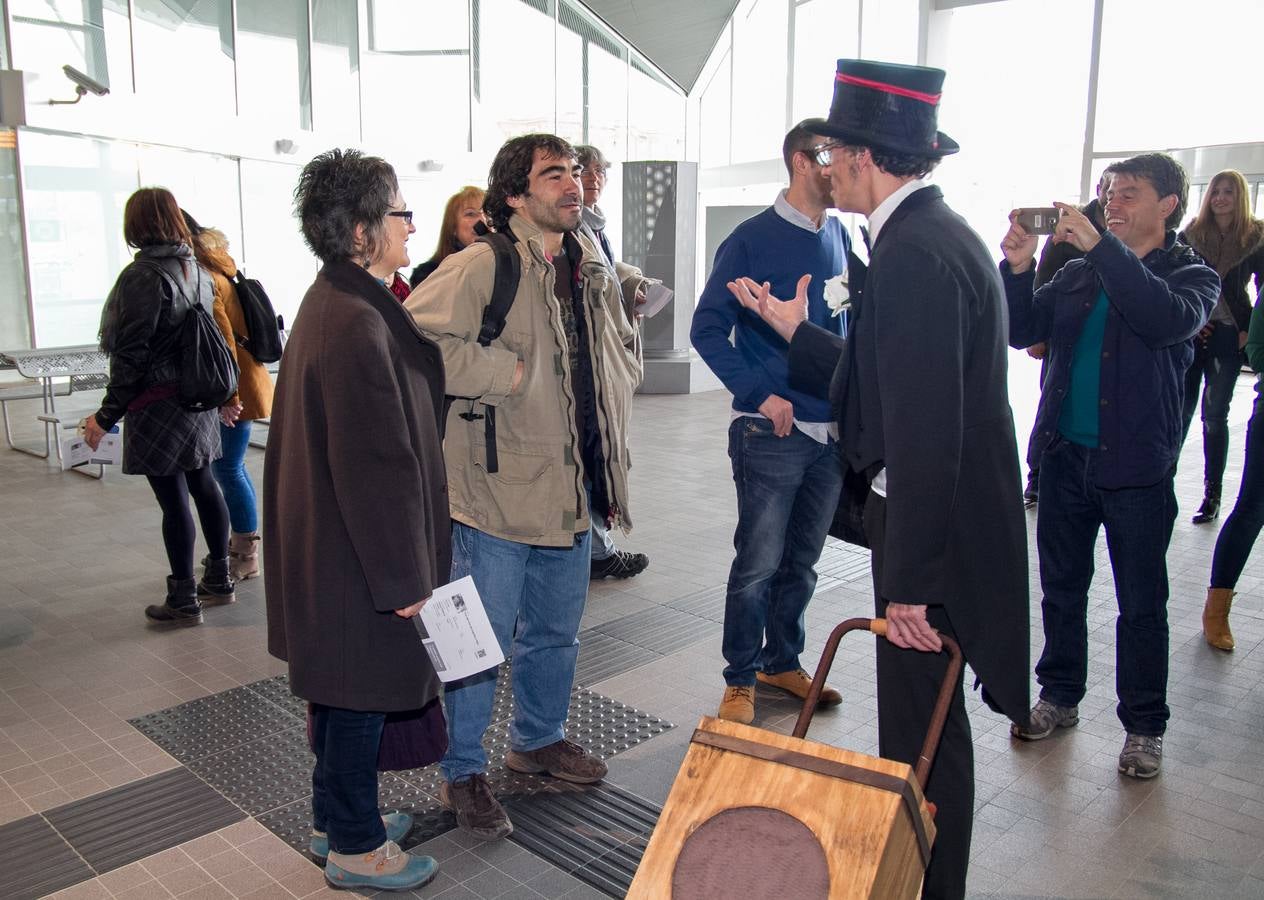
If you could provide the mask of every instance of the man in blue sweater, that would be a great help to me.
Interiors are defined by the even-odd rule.
[[[1193,355],[1191,338],[1204,326],[1219,294],[1219,278],[1175,233],[1185,209],[1189,181],[1181,165],[1165,154],[1149,153],[1117,163],[1103,197],[1106,230],[1101,235],[1086,214],[1064,203],[1052,242],[1069,243],[1085,255],[1064,265],[1050,282],[1034,291],[1033,261],[1036,239],[1014,221],[1002,242],[1001,268],[1010,316],[1009,342],[1015,349],[1047,341],[1048,362],[1028,460],[1040,469],[1037,532],[1045,645],[1035,669],[1041,693],[1026,722],[1014,722],[1013,736],[1036,741],[1078,722],[1078,704],[1085,694],[1088,662],[1086,607],[1099,529],[1105,527],[1119,611],[1116,629],[1117,713],[1127,734],[1117,767],[1123,775],[1147,779],[1159,774],[1167,719],[1168,632],[1166,555],[1177,510],[1172,481],[1181,446],[1183,380]]]
[[[735,556],[728,579],[723,637],[725,690],[718,717],[747,724],[754,720],[754,688],[756,680],[804,698],[812,680],[798,663],[805,641],[803,615],[817,581],[815,569],[838,499],[843,476],[837,450],[838,435],[828,401],[791,389],[788,382],[788,344],[753,312],[743,309],[726,285],[745,274],[771,284],[774,295],[789,297],[807,272],[810,320],[835,334],[844,334],[849,237],[839,221],[825,214],[832,205],[829,180],[814,156],[823,139],[812,129],[820,120],[805,120],[789,131],[783,143],[783,158],[791,180],[769,208],[739,225],[717,250],[712,272],[694,314],[690,342],[734,396],[728,443],[737,493],[738,523],[734,536]],[[818,704],[826,707],[842,702],[837,690],[826,687]]]

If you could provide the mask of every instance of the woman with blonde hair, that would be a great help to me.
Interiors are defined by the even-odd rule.
[[[1242,361],[1252,309],[1247,283],[1254,277],[1257,294],[1264,274],[1264,221],[1252,217],[1248,184],[1241,173],[1233,169],[1221,171],[1210,181],[1198,214],[1186,227],[1182,236],[1215,269],[1222,282],[1222,292],[1207,324],[1194,340],[1195,358],[1188,370],[1185,385],[1184,430],[1187,435],[1201,393],[1204,452],[1204,500],[1193,520],[1196,525],[1214,521],[1219,515],[1223,478],[1228,452],[1228,411]]]
[[[255,359],[241,341],[250,337],[241,304],[231,280],[238,275],[236,263],[228,253],[228,239],[219,229],[202,227],[188,213],[182,211],[193,240],[193,250],[199,264],[211,275],[214,291],[213,313],[230,351],[239,365],[238,391],[221,410],[220,433],[222,456],[212,464],[212,472],[223,493],[230,517],[229,562],[230,573],[236,582],[259,575],[258,549],[260,541],[255,487],[245,467],[245,456],[249,443],[253,420],[270,417],[273,397],[273,382],[265,367]]]
[[[486,221],[483,212],[484,190],[474,186],[465,186],[448,200],[445,207],[436,249],[432,257],[414,268],[409,284],[414,288],[432,274],[446,257],[463,249],[473,243],[476,238],[475,225]]]

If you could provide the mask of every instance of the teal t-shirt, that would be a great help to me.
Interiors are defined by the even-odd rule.
[[[1088,317],[1074,347],[1068,393],[1063,403],[1059,421],[1059,432],[1067,439],[1075,443],[1096,448],[1099,443],[1099,418],[1101,355],[1109,303],[1103,289]]]

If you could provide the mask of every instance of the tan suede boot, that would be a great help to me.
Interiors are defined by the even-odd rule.
[[[1204,635],[1210,646],[1227,651],[1232,651],[1235,645],[1228,621],[1228,616],[1234,591],[1226,588],[1209,588],[1202,618]]]
[[[260,539],[258,532],[246,533],[233,532],[230,536],[229,547],[230,573],[234,581],[242,581],[259,575],[258,550]]]

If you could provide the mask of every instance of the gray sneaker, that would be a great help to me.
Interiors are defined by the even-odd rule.
[[[1046,738],[1058,728],[1071,727],[1078,723],[1078,706],[1065,707],[1057,705],[1040,698],[1030,712],[1027,723],[1023,724],[1015,722],[1011,724],[1011,734],[1015,737],[1029,742]]]
[[[1123,749],[1119,757],[1118,770],[1128,776],[1141,779],[1151,778],[1159,774],[1161,766],[1163,737],[1159,735],[1152,736],[1128,733]]]

